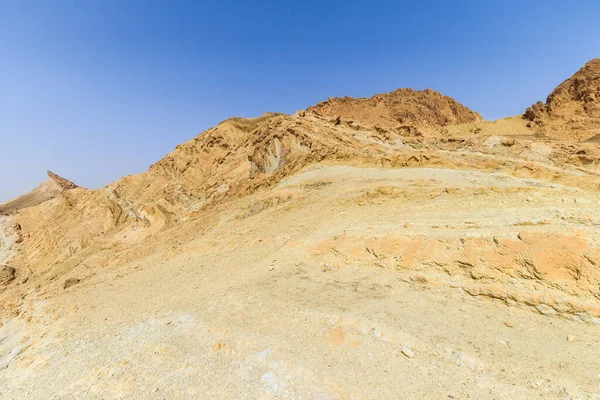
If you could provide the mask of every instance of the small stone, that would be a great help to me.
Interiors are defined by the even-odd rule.
[[[571,335],[568,335],[567,337],[567,341],[570,342],[575,342],[576,340],[575,336]]]
[[[16,274],[16,270],[13,268],[9,266],[5,265],[0,265],[0,285],[4,286],[10,284],[15,278]]]
[[[78,284],[82,280],[75,278],[70,278],[66,280],[65,281],[63,285],[63,289],[67,289]]]
[[[510,327],[508,328],[513,328],[514,326],[513,324],[509,322],[505,322],[505,324],[504,322],[505,326]]]
[[[269,266],[268,270],[271,271],[272,271],[276,268],[275,267],[271,265],[272,266]]]
[[[324,263],[323,268],[323,272],[332,271],[336,270],[334,269],[336,268],[332,265],[327,263]]]
[[[401,350],[402,354],[409,358],[413,358],[415,354],[414,353],[412,350],[406,347],[402,347]]]
[[[556,314],[556,311],[551,307],[545,304],[541,304],[535,307],[537,308],[538,312],[544,315],[552,315]]]

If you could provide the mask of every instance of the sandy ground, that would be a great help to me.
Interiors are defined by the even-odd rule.
[[[425,168],[385,169],[316,165],[286,179],[272,189],[231,202],[144,240],[136,250],[124,250],[102,266],[80,266],[81,283],[57,294],[38,289],[19,317],[6,316],[0,329],[0,390],[2,398],[69,399],[93,398],[160,399],[187,398],[240,399],[600,399],[600,326],[583,322],[569,313],[554,312],[501,297],[469,292],[469,284],[485,282],[487,272],[507,293],[563,293],[555,281],[526,279],[505,270],[486,269],[481,276],[450,264],[402,268],[390,255],[380,256],[378,240],[394,235],[394,240],[420,241],[424,237],[453,248],[474,238],[514,241],[543,230],[544,234],[578,233],[594,244],[598,239],[597,193],[558,184],[510,176],[499,172]]]

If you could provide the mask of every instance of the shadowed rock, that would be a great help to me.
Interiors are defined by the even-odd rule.
[[[5,286],[9,284],[15,279],[16,271],[15,269],[9,266],[4,265],[0,265],[0,286]]]

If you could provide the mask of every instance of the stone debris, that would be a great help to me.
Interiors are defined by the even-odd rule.
[[[66,280],[65,281],[63,285],[63,289],[67,289],[80,283],[81,280],[77,278],[70,278]]]
[[[406,347],[403,346],[401,349],[402,354],[409,358],[414,358],[415,354],[410,348]]]

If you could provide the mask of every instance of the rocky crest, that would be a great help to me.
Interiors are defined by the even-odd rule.
[[[58,175],[53,173],[52,171],[47,171],[47,176],[64,190],[68,190],[77,188],[78,186],[72,182]]]
[[[318,114],[350,121],[369,127],[389,127],[401,132],[405,136],[417,133],[423,128],[442,127],[451,125],[482,121],[482,117],[478,114],[451,98],[431,89],[420,91],[403,88],[389,93],[379,94],[369,98],[354,98],[350,97],[332,98],[307,109]]]

